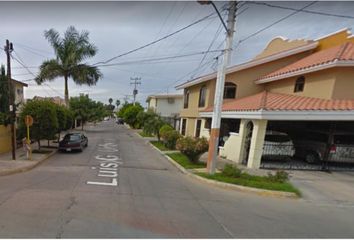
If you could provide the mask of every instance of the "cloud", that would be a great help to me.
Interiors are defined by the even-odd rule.
[[[92,63],[104,60],[138,47],[161,37],[191,23],[195,20],[214,12],[211,6],[200,5],[195,2],[0,2],[0,22],[7,24],[2,24],[0,32],[0,42],[4,43],[6,38],[14,43],[15,51],[30,68],[34,75],[38,72],[38,66],[46,59],[54,58],[53,50],[43,36],[43,31],[52,28],[56,29],[62,33],[70,24],[81,30],[87,29],[90,33],[90,39],[99,49],[98,54],[87,62]],[[174,85],[190,79],[193,75],[198,76],[215,70],[215,63],[213,57],[217,54],[208,54],[204,61],[210,63],[198,71],[187,74],[197,68],[203,55],[184,58],[167,60],[160,63],[150,64],[135,63],[111,67],[100,67],[105,77],[95,86],[90,87],[76,85],[70,80],[69,91],[70,96],[85,92],[89,93],[94,99],[104,101],[109,98],[118,99],[132,93],[133,88],[130,84],[130,77],[138,76],[142,78],[142,83],[139,87],[138,100],[144,102],[147,95],[159,92],[173,92]],[[313,39],[345,27],[353,27],[354,20],[303,13],[299,13],[251,38],[243,43],[232,54],[232,64],[242,63],[251,59],[260,52],[271,39],[279,35],[292,39],[302,38]],[[215,17],[194,26],[176,35],[150,47],[114,61],[115,62],[125,62],[135,59],[152,58],[177,55],[207,50],[214,37],[215,41],[211,49],[223,48],[222,42],[225,36],[223,31],[216,36],[217,29],[221,26],[219,19]],[[284,10],[249,4],[241,8],[249,8],[237,18],[235,37],[235,43],[292,12],[288,10]],[[312,10],[347,15],[352,15],[354,8],[354,2],[318,2],[308,8]],[[30,85],[25,91],[26,97],[64,94],[62,78],[48,83],[51,87]],[[17,80],[27,80],[34,77],[14,61],[12,73]],[[309,3],[306,2],[276,2],[272,4],[300,8]],[[6,63],[5,55],[0,53],[0,63]],[[219,9],[227,2],[216,2]]]

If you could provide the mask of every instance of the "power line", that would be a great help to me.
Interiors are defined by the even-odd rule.
[[[111,66],[124,65],[138,63],[147,62],[151,62],[165,60],[180,58],[188,57],[192,56],[201,55],[207,53],[223,52],[223,49],[218,49],[220,50],[212,50],[199,52],[184,54],[180,55],[170,56],[158,58],[144,59],[133,61],[120,62],[116,63],[107,64],[95,65],[99,67],[107,66]]]
[[[269,25],[255,32],[240,40],[238,42],[235,46],[234,49],[235,49],[243,42],[255,36],[264,31],[281,22],[291,17],[292,16],[297,14],[306,8],[311,6],[316,3],[317,3],[317,1],[313,1],[300,9],[295,10],[295,12],[289,14],[284,17],[283,17]]]
[[[95,65],[93,66],[100,64],[105,64],[114,60],[118,58],[122,57],[140,50],[157,43],[172,36],[177,34],[177,33],[181,32],[186,29],[195,25],[209,18],[214,15],[216,14],[214,13],[212,13],[208,15],[180,29],[165,36],[149,43],[142,46],[129,51],[111,58],[105,61],[98,62],[92,65]]]
[[[271,4],[263,2],[250,2],[252,1],[245,3],[248,4],[263,5],[269,7],[281,9],[296,11],[298,11],[306,13],[321,15],[326,16],[343,18],[352,19],[354,19],[354,16],[345,15],[329,13],[322,12],[309,10],[300,9],[296,9],[296,8],[282,6],[276,5]]]
[[[36,78],[36,75],[27,68],[27,67],[23,62],[22,60],[21,62],[21,57],[15,52],[17,51],[14,51],[15,55],[20,59],[18,59],[13,56],[11,57],[16,61],[22,66],[32,75]],[[61,93],[54,89],[49,85],[46,83],[42,83],[45,85],[53,91],[60,95],[60,96],[64,97]],[[48,95],[50,95],[46,90],[44,91],[46,91]]]

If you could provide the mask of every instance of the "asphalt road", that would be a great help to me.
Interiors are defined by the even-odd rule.
[[[104,122],[95,127],[87,127],[89,146],[81,153],[60,153],[55,155],[40,166],[28,172],[4,177],[0,177],[0,238],[7,238],[170,238],[295,238],[302,237],[331,238],[354,237],[354,203],[332,203],[262,197],[252,194],[216,188],[186,177],[154,150],[142,139],[136,136],[134,132],[112,122]]]

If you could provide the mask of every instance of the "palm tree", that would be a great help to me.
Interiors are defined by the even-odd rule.
[[[48,81],[52,81],[58,77],[63,77],[65,86],[65,98],[66,106],[69,106],[68,79],[70,78],[78,85],[86,84],[90,86],[95,84],[102,76],[100,70],[95,66],[91,66],[83,63],[83,61],[94,56],[97,52],[97,48],[89,42],[89,32],[87,31],[78,32],[72,25],[66,31],[63,38],[61,38],[59,33],[53,29],[44,32],[44,35],[53,48],[57,58],[44,61],[40,67],[40,71],[38,75],[35,79],[38,85]]]
[[[112,105],[113,100],[114,99],[110,98],[109,98],[108,102],[109,100],[109,105]]]
[[[117,108],[118,108],[120,104],[120,99],[119,101],[117,98],[116,103]]]

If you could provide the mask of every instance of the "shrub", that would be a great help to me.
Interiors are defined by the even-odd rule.
[[[204,138],[199,138],[185,137],[177,139],[176,148],[188,157],[190,161],[195,162],[199,160],[200,155],[207,151],[208,149],[208,141]]]
[[[222,172],[225,176],[237,178],[241,177],[242,171],[242,170],[231,164],[226,164],[223,169]]]
[[[160,135],[159,131],[162,126],[166,124],[164,120],[158,115],[155,113],[151,113],[151,116],[144,122],[144,126],[143,131],[147,134],[152,134],[157,136],[158,140],[159,142],[160,140]]]
[[[283,183],[289,180],[289,174],[286,172],[282,170],[278,171],[275,171],[277,172],[273,175],[272,173],[268,173],[268,180],[272,182],[276,182]]]
[[[176,130],[173,129],[166,132],[161,133],[161,130],[160,133],[161,137],[165,146],[170,149],[176,149],[176,145],[177,141],[181,136]]]
[[[180,134],[170,125],[169,124],[165,124],[160,128],[159,132],[165,146],[170,149],[175,149],[176,147],[176,143],[178,139],[179,137],[180,139]]]
[[[159,132],[162,138],[164,138],[164,135],[168,132],[172,130],[174,130],[174,129],[171,125],[167,124],[165,124],[160,128]]]

